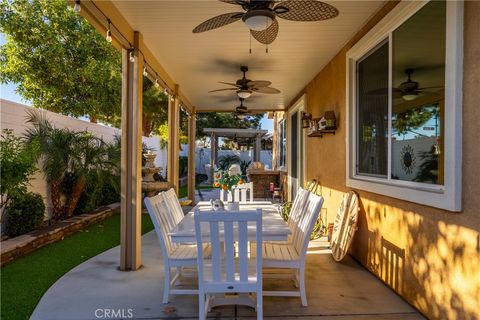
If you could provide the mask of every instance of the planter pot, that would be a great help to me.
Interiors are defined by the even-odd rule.
[[[239,202],[228,202],[227,205],[227,210],[230,211],[239,211]]]

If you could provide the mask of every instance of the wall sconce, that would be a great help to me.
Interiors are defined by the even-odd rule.
[[[305,112],[302,112],[302,128],[308,128],[310,127],[310,123],[312,119],[312,115]]]

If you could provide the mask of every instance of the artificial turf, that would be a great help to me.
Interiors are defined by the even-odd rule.
[[[50,286],[54,284],[64,274],[76,266],[94,256],[120,244],[120,215],[116,214],[101,222],[93,225],[58,242],[46,246],[26,256],[12,262],[1,268],[1,310],[0,319],[7,320],[28,319],[40,299]],[[142,234],[152,230],[153,226],[149,216],[144,214],[142,218]]]

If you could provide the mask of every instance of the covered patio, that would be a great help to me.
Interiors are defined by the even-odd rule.
[[[250,79],[262,79],[280,89],[280,94],[262,94],[255,92],[245,101],[249,112],[274,112],[274,170],[281,169],[287,177],[283,186],[290,201],[312,178],[321,181],[318,193],[325,201],[323,210],[332,222],[345,193],[355,191],[360,197],[358,227],[350,254],[341,263],[333,262],[326,238],[310,242],[307,253],[306,278],[309,307],[302,307],[298,298],[268,297],[264,299],[264,318],[404,319],[437,318],[478,318],[479,267],[478,166],[477,137],[479,68],[477,59],[479,50],[477,42],[479,5],[474,2],[360,1],[331,1],[341,14],[337,18],[311,24],[300,24],[282,20],[278,39],[269,43],[252,43],[247,30],[232,23],[222,29],[203,34],[191,33],[195,26],[211,17],[232,11],[232,5],[245,5],[244,1],[115,1],[77,0],[70,3],[81,7],[80,13],[100,32],[110,34],[116,47],[122,52],[122,82],[121,244],[74,268],[48,290],[32,315],[32,319],[91,319],[105,316],[105,310],[121,310],[120,318],[167,318],[198,318],[198,296],[172,296],[169,304],[162,304],[163,258],[154,231],[141,237],[142,201],[141,185],[142,83],[144,74],[168,93],[168,182],[178,193],[180,109],[188,115],[188,198],[196,203],[195,176],[196,114],[202,112],[234,112],[240,94],[211,93],[221,81],[235,82],[240,76],[238,67],[248,65]],[[436,131],[428,138],[425,154],[434,158],[434,165],[425,169],[428,177],[420,181],[412,175],[412,166],[423,158],[412,151],[411,140],[426,137],[423,131]],[[256,313],[247,307],[226,306],[213,309],[209,318],[254,318]],[[419,117],[426,105],[431,111],[418,134],[392,125],[394,120]],[[338,119],[324,137],[324,114],[333,113]],[[435,70],[413,81],[413,70],[407,65],[419,62],[433,65],[415,65],[416,70]],[[430,57],[428,44],[418,44],[429,39],[441,48]],[[265,281],[265,287],[277,289],[285,283]],[[363,68],[371,68],[373,76],[359,79]],[[217,131],[210,129],[214,151]],[[406,26],[408,33],[396,35],[401,26]],[[399,48],[406,50],[395,56],[392,51]],[[424,125],[429,119],[436,119],[433,126]],[[423,11],[428,18],[415,20]],[[379,67],[384,78],[375,78]],[[228,134],[234,137],[240,133],[232,129]],[[212,167],[217,161],[213,150]],[[394,169],[403,170],[402,175],[394,173]],[[417,38],[410,35],[425,31]],[[254,131],[257,141],[261,132]],[[397,40],[405,45],[392,45]]]
[[[162,257],[155,233],[152,231],[142,237],[142,255],[143,266],[137,272],[122,272],[116,269],[120,252],[120,247],[111,249],[80,265],[65,275],[47,291],[31,316],[35,320],[93,319],[101,317],[112,310],[122,315],[116,318],[128,318],[130,313],[134,319],[198,319],[198,297],[194,295],[187,296],[175,295],[168,304],[161,304],[163,269]],[[339,264],[332,261],[328,243],[323,240],[315,240],[309,245],[307,263],[307,291],[311,301],[307,308],[301,306],[298,298],[269,297],[264,299],[264,318],[269,319],[380,319],[424,319],[421,315],[351,258],[347,258],[343,263]],[[247,307],[233,305],[214,308],[208,316],[214,319],[249,319],[255,317],[255,311]],[[277,290],[282,288],[282,283],[266,279],[264,288]],[[188,285],[195,282],[195,278],[184,283]]]

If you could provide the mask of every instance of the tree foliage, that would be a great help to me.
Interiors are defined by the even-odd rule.
[[[2,0],[0,15],[0,30],[6,37],[6,43],[0,47],[0,82],[16,82],[19,94],[35,106],[59,113],[74,116],[88,116],[106,121],[120,114],[121,84],[121,54],[99,34],[85,19],[74,12],[64,0]]]
[[[1,207],[7,205],[11,197],[17,194],[26,192],[29,179],[37,170],[36,163],[36,159],[39,149],[38,141],[32,141],[31,145],[27,145],[24,139],[14,136],[12,129],[4,129],[1,136],[0,147],[0,167],[1,171],[0,178]]]
[[[150,134],[161,135],[161,126],[167,123],[168,119],[168,97],[163,92],[159,86],[156,86],[146,78],[144,78],[143,85],[142,119],[143,133],[144,136],[149,136]]]

